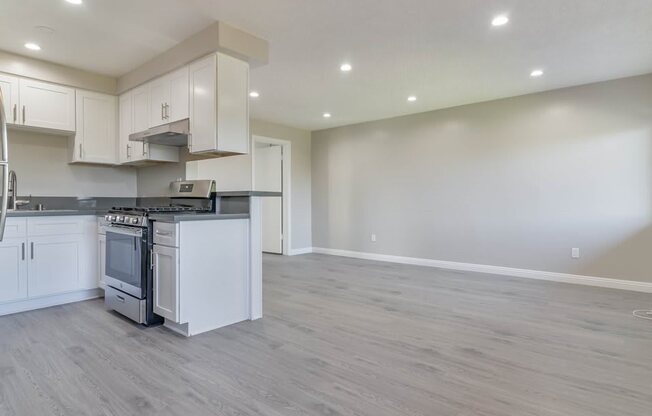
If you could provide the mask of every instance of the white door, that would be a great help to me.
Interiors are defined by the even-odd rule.
[[[150,95],[149,112],[149,127],[153,127],[167,123],[166,118],[166,103],[168,103],[170,95],[170,84],[168,78],[165,76],[150,83],[149,90]]]
[[[102,164],[113,164],[117,163],[116,153],[117,149],[116,137],[116,118],[117,104],[115,96],[87,91],[78,90],[76,94],[76,117],[77,125],[75,137],[75,147],[72,160]]]
[[[27,275],[26,252],[26,241],[23,239],[6,239],[0,243],[0,302],[13,301],[27,298]]]
[[[174,248],[158,245],[153,245],[153,291],[154,303],[153,308],[155,313],[178,324],[180,320],[179,311],[179,259],[178,248]]]
[[[21,79],[19,83],[20,105],[19,115],[20,123],[27,126],[66,131],[75,131],[75,90],[71,88],[32,80]]]
[[[257,191],[265,191],[282,192],[283,175],[282,170],[282,146],[278,145],[271,145],[264,144],[262,148],[259,142],[255,150],[255,186]],[[282,254],[283,215],[282,208],[282,197],[265,197],[261,199],[262,221],[262,248],[264,252]]]
[[[76,235],[65,235],[61,236],[51,236],[33,237],[29,239],[28,286],[29,297],[35,297],[67,292],[80,288],[80,274],[79,270],[80,258],[80,238]]]
[[[184,67],[168,75],[169,95],[169,99],[166,103],[167,107],[165,111],[165,123],[172,122],[188,118],[189,112],[189,86],[188,67]]]
[[[19,92],[19,82],[18,78],[0,74],[0,88],[3,98],[5,114],[8,123],[15,124],[19,123],[19,116],[18,112],[19,102],[18,96]]]

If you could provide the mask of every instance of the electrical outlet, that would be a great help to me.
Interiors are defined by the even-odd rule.
[[[578,248],[572,248],[571,253],[572,258],[575,259],[579,259],[580,257],[580,249]]]
[[[376,234],[371,234],[371,240],[372,242],[376,242],[377,241],[376,236]]]

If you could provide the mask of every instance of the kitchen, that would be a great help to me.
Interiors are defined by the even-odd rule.
[[[54,83],[13,74],[1,74],[3,159],[4,207],[0,221],[6,233],[1,244],[4,264],[13,266],[3,271],[0,314],[14,313],[104,296],[107,307],[145,326],[161,324],[187,337],[245,320],[259,319],[262,313],[261,272],[259,198],[280,195],[268,192],[218,192],[215,179],[185,179],[192,174],[182,172],[180,178],[159,179],[160,187],[169,191],[150,198],[112,198],[97,194],[82,199],[20,195],[19,176],[13,169],[9,139],[15,133],[36,132],[48,141],[53,134],[67,139],[68,164],[95,167],[145,166],[151,169],[167,164],[183,172],[186,162],[209,163],[215,158],[250,154],[249,119],[249,66],[258,56],[243,60],[245,50],[233,40],[266,55],[266,42],[220,22],[216,23],[115,81],[122,92],[119,96],[78,88]],[[52,67],[53,79],[69,75],[64,68]],[[199,48],[191,55],[184,51]]]

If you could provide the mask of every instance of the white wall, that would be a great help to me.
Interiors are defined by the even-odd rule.
[[[314,246],[403,256],[636,280],[652,282],[652,75],[637,77],[337,128],[312,133],[312,217]],[[571,260],[571,247],[580,247],[582,259]],[[370,242],[370,233],[377,233],[377,243]]]
[[[68,141],[66,137],[15,130],[10,129],[8,133],[9,141],[10,168],[17,171],[19,194],[23,195],[48,196],[68,196],[89,197],[93,196],[114,197],[136,197],[136,169],[126,167],[118,168],[107,166],[75,165],[69,165]]]

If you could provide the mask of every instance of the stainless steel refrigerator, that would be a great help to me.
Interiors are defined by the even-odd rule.
[[[4,98],[0,89],[0,171],[0,180],[1,186],[0,190],[1,194],[0,203],[0,241],[2,241],[4,236],[5,226],[8,207],[8,175],[9,171],[7,126],[5,112]]]

